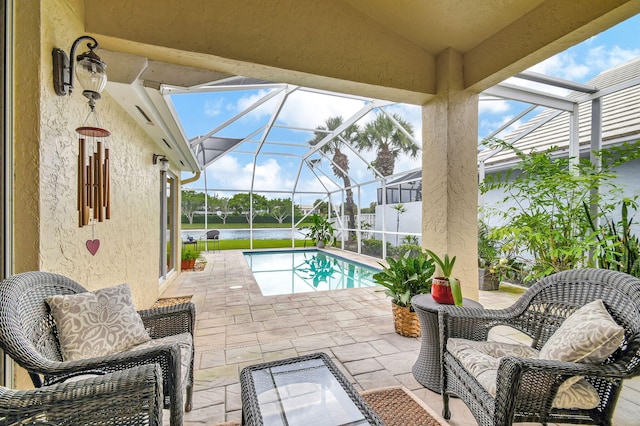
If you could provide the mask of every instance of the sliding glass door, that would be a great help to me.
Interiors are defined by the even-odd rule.
[[[178,228],[177,219],[177,177],[169,171],[161,171],[160,208],[160,222],[161,226],[160,233],[160,253],[159,266],[160,264],[159,276],[161,282],[166,279],[168,274],[175,269],[175,265],[177,257],[176,242],[180,240],[177,235]]]

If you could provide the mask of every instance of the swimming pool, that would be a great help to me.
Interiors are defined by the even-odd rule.
[[[244,256],[254,275],[263,295],[267,296],[271,295],[292,294],[319,291],[366,287],[376,285],[371,276],[380,270],[318,250],[291,250],[289,251],[276,251],[244,252]]]

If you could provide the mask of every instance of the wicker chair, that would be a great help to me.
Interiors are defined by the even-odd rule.
[[[99,376],[71,382],[42,387],[34,390],[26,390],[18,391],[0,387],[0,425],[33,424],[60,425],[141,425],[155,426],[162,425],[162,384],[160,367],[156,364],[148,364]]]
[[[582,269],[561,272],[545,278],[535,284],[511,307],[500,310],[489,310],[458,307],[441,307],[439,313],[439,324],[442,354],[443,416],[448,420],[451,416],[449,409],[449,395],[459,396],[470,409],[479,425],[510,425],[514,422],[567,423],[609,425],[621,390],[623,380],[640,374],[640,280],[620,272],[595,269]],[[539,351],[565,319],[578,308],[597,299],[603,300],[605,307],[615,322],[624,328],[624,342],[604,363],[577,363],[511,356],[501,358],[497,372],[495,397],[490,394],[447,348],[447,340],[452,337],[478,341],[486,340],[489,330],[494,326],[507,325],[523,332],[532,338],[531,347]],[[553,408],[554,399],[561,384],[572,376],[583,376],[595,389],[600,401],[596,408],[589,409]]]
[[[184,405],[181,385],[181,365],[180,348],[177,343],[162,345],[144,349],[113,354],[108,356],[72,361],[63,361],[60,350],[55,323],[44,300],[49,296],[76,294],[88,291],[68,277],[46,272],[25,272],[8,278],[0,283],[0,347],[20,365],[28,371],[35,386],[56,384],[76,375],[89,373],[100,374],[126,369],[138,365],[158,363],[162,369],[164,396],[164,407],[170,409],[170,425],[175,426],[182,425],[183,409],[190,412],[193,389],[193,345],[191,345],[191,362],[187,381],[184,385],[186,394]],[[145,327],[153,339],[185,333],[190,333],[193,341],[195,318],[195,306],[191,303],[139,311]]]

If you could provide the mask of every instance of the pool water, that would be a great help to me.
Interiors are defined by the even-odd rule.
[[[244,252],[244,256],[264,296],[301,293],[376,286],[372,276],[380,270],[317,250],[292,250],[290,251],[276,251]]]

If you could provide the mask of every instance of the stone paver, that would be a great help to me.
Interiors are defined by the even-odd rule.
[[[343,364],[347,370],[351,375],[358,375],[360,374],[383,370],[384,368],[376,359],[372,358],[358,361],[347,362]]]
[[[207,265],[204,271],[180,274],[162,296],[192,295],[197,314],[194,399],[193,410],[185,414],[184,425],[213,425],[241,418],[239,374],[242,368],[249,365],[321,351],[327,353],[359,391],[403,384],[439,414],[442,408],[441,396],[425,388],[414,379],[411,370],[420,349],[420,339],[403,337],[394,332],[389,299],[378,289],[366,288],[266,297],[262,295],[240,251],[206,252]],[[614,416],[615,426],[635,426],[640,415],[640,379],[626,382]],[[503,292],[480,292],[480,301],[485,307],[500,308],[509,306],[523,290],[509,288]],[[453,418],[448,423],[452,426],[475,426],[476,422],[462,401],[451,399]],[[507,330],[490,333],[492,338],[505,341],[523,341],[522,337]],[[377,260],[351,253],[340,252],[340,256],[378,267]],[[165,425],[169,414],[165,412]]]
[[[332,348],[332,350],[337,359],[344,363],[345,362],[356,361],[379,356],[381,354],[374,349],[371,345],[365,342],[366,343],[356,343],[339,346]]]

